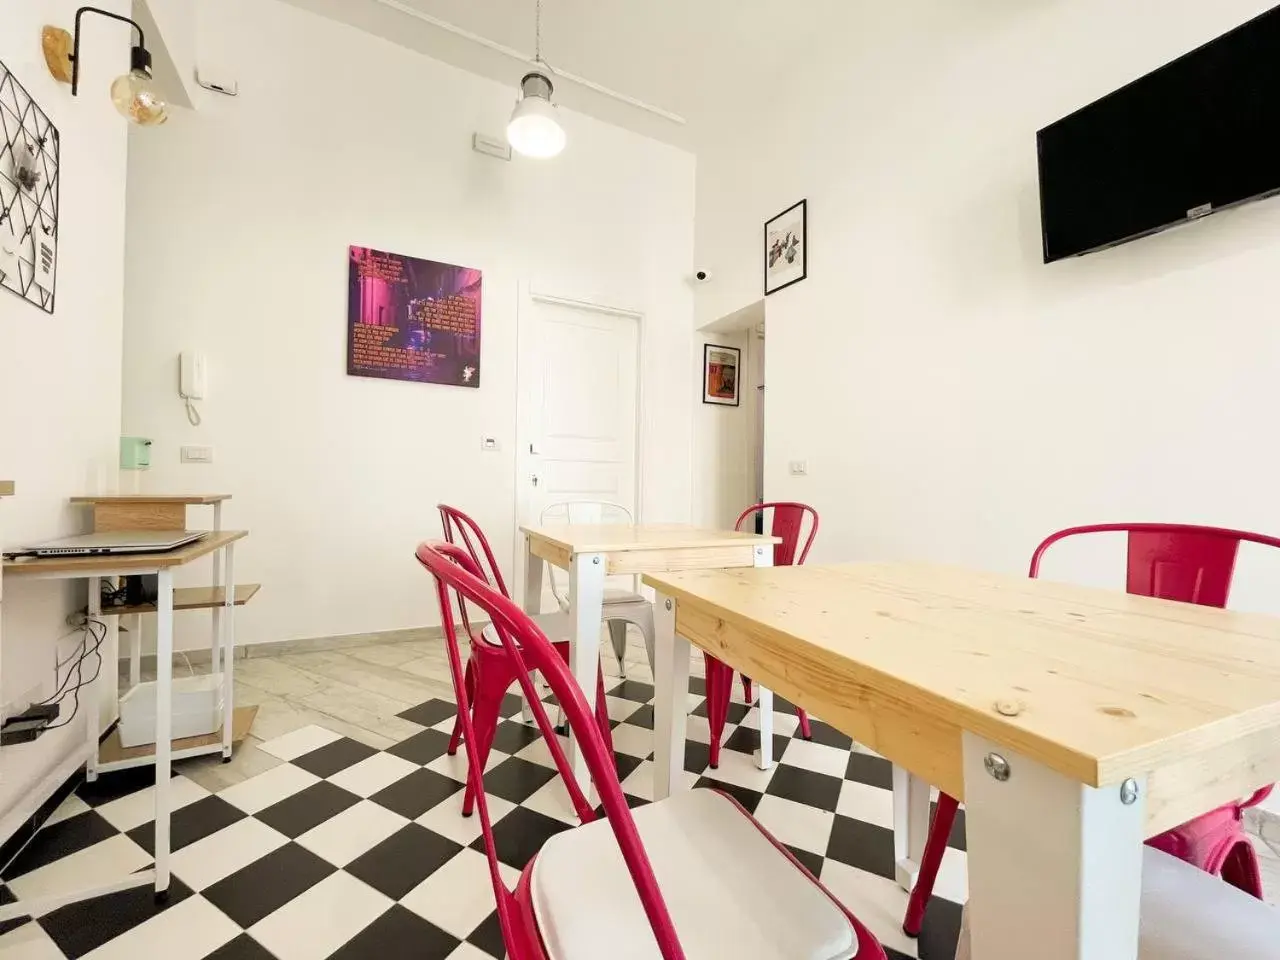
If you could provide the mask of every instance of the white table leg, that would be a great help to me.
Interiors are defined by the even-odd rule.
[[[170,882],[170,842],[171,782],[173,611],[173,573],[169,567],[159,570],[157,605],[156,733],[155,848],[155,889],[158,897],[167,894]]]
[[[101,728],[101,688],[106,680],[100,677],[99,681],[89,684],[86,691],[86,735],[88,746],[88,759],[86,765],[86,781],[91,783],[96,781],[98,776],[98,739]],[[88,581],[87,614],[90,619],[99,619],[101,611],[101,578],[91,577]],[[87,651],[94,635],[86,628],[85,642]],[[104,656],[104,667],[111,661]],[[55,685],[59,680],[55,677]]]
[[[915,885],[930,825],[930,784],[901,767],[893,765],[893,814],[896,881],[903,890],[910,891]]]
[[[1146,788],[1144,777],[1131,780],[1131,792],[1117,785],[1094,789],[970,733],[964,733],[963,747],[972,955],[983,960],[1137,960]]]
[[[690,659],[690,643],[675,632],[675,600],[658,593],[655,602],[655,723],[654,800],[664,800],[682,784],[686,737]]]
[[[223,627],[223,608],[214,606],[211,613],[211,673],[216,675],[220,668],[221,652],[224,640]],[[216,590],[222,583],[223,551],[217,550],[211,554],[212,572],[212,587]],[[222,503],[218,502],[213,505],[214,522],[213,526],[214,532],[221,531],[221,521]],[[228,558],[227,583],[228,596],[232,593],[234,581]],[[231,547],[227,547],[227,551],[229,559]]]
[[[604,554],[576,554],[571,561],[569,598],[572,629],[570,644],[570,669],[580,686],[589,706],[595,708],[602,610],[606,563]],[[590,777],[575,738],[571,732],[569,758],[572,771],[586,795],[590,796]]]
[[[234,637],[235,617],[234,592],[234,542],[225,547],[225,562],[227,579],[223,609],[213,608],[218,622],[214,634],[221,633],[219,639],[222,644],[222,692],[223,712],[222,755],[225,762],[232,757],[232,746],[234,699],[233,677],[234,673]]]
[[[773,692],[761,684],[757,684],[758,697],[760,748],[756,753],[757,767],[762,770],[767,770],[773,765],[772,749],[773,743],[774,717]],[[773,546],[760,545],[754,549],[754,567],[769,567],[773,565]]]
[[[531,552],[529,539],[525,537],[525,581],[523,597],[523,610],[534,617],[541,613],[541,607],[544,561]],[[522,720],[526,723],[533,723],[534,719],[532,710],[521,689],[520,695],[522,699]]]

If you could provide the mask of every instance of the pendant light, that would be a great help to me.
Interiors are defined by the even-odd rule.
[[[541,18],[542,0],[537,0],[536,12],[535,57],[534,63],[522,78],[520,86],[520,95],[507,129],[508,142],[517,153],[534,158],[550,158],[559,154],[564,148],[566,141],[565,132],[559,121],[557,109],[551,99],[554,89],[551,69],[541,58]]]

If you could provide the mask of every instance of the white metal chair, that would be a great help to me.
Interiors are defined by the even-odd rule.
[[[618,661],[621,672],[625,676],[626,627],[629,622],[642,632],[651,673],[655,662],[655,635],[653,606],[639,591],[639,576],[631,576],[630,589],[606,585],[603,602],[602,621],[608,625],[612,647]],[[555,503],[547,506],[539,517],[542,524],[631,525],[635,523],[631,511],[622,505],[604,501],[579,500]],[[556,568],[547,564],[551,588],[562,611],[569,612],[568,581],[559,577]]]

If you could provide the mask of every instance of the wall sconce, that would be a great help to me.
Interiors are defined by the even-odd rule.
[[[137,44],[131,47],[130,70],[115,79],[110,88],[111,99],[117,110],[130,121],[141,126],[156,126],[168,120],[167,104],[155,89],[151,74],[151,54],[146,50],[143,29],[133,20],[99,8],[85,6],[76,11],[74,39],[65,29],[49,26],[43,27],[42,45],[47,65],[53,77],[63,83],[71,83],[72,95],[78,95],[80,62],[81,18],[86,13],[95,13],[111,19],[130,24],[137,33]]]

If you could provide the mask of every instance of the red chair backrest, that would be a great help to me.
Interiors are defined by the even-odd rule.
[[[445,539],[448,543],[458,545],[459,539],[481,572],[481,577],[509,599],[510,595],[492,550],[483,532],[477,522],[457,508],[444,504],[438,504]]]
[[[1042,557],[1050,546],[1069,537],[1095,533],[1122,532],[1127,534],[1127,565],[1126,588],[1128,593],[1215,607],[1226,607],[1239,544],[1244,540],[1280,549],[1280,539],[1260,534],[1230,529],[1179,524],[1119,523],[1072,527],[1053,533],[1036,548],[1031,561],[1029,577],[1037,578]]]
[[[580,818],[585,822],[595,819],[590,805],[576,781],[531,679],[530,670],[538,670],[551,688],[576,739],[664,960],[685,960],[672,923],[618,780],[612,758],[595,725],[593,714],[567,666],[532,620],[516,605],[485,582],[481,566],[468,551],[450,543],[421,543],[415,556],[435,579],[445,642],[467,752],[469,780],[474,791],[504,940],[512,960],[543,956],[541,947],[526,940],[529,924],[518,919],[520,904],[501,879],[466,692],[453,605],[470,603],[485,612],[516,672],[517,679]]]
[[[1041,559],[1050,546],[1069,537],[1098,533],[1122,532],[1127,534],[1126,591],[1132,594],[1222,608],[1228,600],[1239,544],[1244,541],[1280,549],[1280,539],[1247,531],[1185,524],[1118,523],[1071,527],[1049,535],[1035,550],[1029,568],[1030,578],[1038,577]],[[1270,795],[1273,787],[1267,786],[1258,790],[1240,806],[1253,806]]]
[[[815,509],[808,505],[796,502],[762,502],[748,508],[741,513],[735,523],[735,530],[742,531],[747,520],[758,514],[764,515],[772,511],[771,535],[780,537],[783,541],[774,547],[774,565],[799,565],[804,563],[818,530],[819,518]],[[806,517],[811,517],[811,524],[802,547],[800,545]]]

